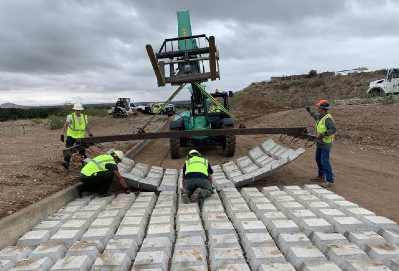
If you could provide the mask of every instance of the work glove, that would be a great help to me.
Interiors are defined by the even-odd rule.
[[[324,133],[320,133],[322,134],[319,134],[315,137],[318,139],[322,139],[324,137]]]
[[[306,111],[308,112],[312,111],[311,110],[310,106],[306,106]]]
[[[90,132],[89,137],[93,137],[93,134],[91,133]]]
[[[64,142],[64,135],[61,135],[60,138],[61,142]]]
[[[123,190],[125,190],[125,194],[130,194],[131,192],[129,187],[128,187]]]

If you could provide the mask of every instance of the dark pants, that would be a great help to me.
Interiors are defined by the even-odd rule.
[[[67,135],[66,142],[66,148],[72,147],[75,144],[76,140],[75,138],[68,136]],[[79,154],[85,158],[87,157],[86,154],[85,150],[81,150],[80,149]],[[71,159],[71,156],[64,156],[64,161],[69,163]]]
[[[97,172],[95,177],[93,173],[93,176],[87,177],[81,174],[81,180],[82,184],[79,185],[79,190],[82,192],[98,192],[99,194],[103,194],[107,192],[108,192],[114,177],[114,172],[110,170],[106,170],[106,171]]]
[[[331,166],[329,157],[330,153],[330,149],[318,148],[316,150],[316,160],[318,168],[318,177],[322,177],[326,176],[326,180],[331,183],[334,183],[334,177]]]
[[[197,188],[201,188],[202,189],[202,193],[201,194],[200,199],[204,199],[209,197],[211,194],[212,190],[213,190],[211,185],[209,179],[198,178],[195,178],[191,179],[185,179],[185,187],[188,197],[192,197],[191,196]]]

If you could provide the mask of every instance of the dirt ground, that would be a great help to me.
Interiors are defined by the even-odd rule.
[[[399,173],[397,166],[399,159],[399,136],[397,132],[399,123],[399,104],[393,105],[339,106],[331,110],[339,133],[336,138],[331,154],[331,160],[337,184],[331,189],[347,199],[399,223],[399,201],[397,197],[399,186]],[[62,145],[59,139],[59,131],[50,131],[43,127],[25,125],[25,133],[22,127],[23,122],[29,125],[30,121],[0,122],[0,163],[2,167],[2,174],[0,178],[0,218],[8,215],[10,211],[14,212],[71,184],[78,183],[79,159],[75,159],[70,170],[66,171],[60,166]],[[314,122],[304,109],[288,109],[270,108],[253,110],[250,114],[239,107],[234,113],[249,127],[276,127],[307,126],[310,132],[314,131]],[[309,183],[309,179],[316,175],[316,165],[314,161],[315,146],[306,150],[305,154],[289,165],[277,171],[268,177],[253,184],[253,186],[280,185],[300,185]],[[141,153],[134,157],[134,161],[168,168],[180,168],[184,162],[185,155],[191,147],[185,147],[181,149],[182,158],[175,160],[170,159],[168,139],[153,140]],[[220,147],[200,146],[195,147],[213,164],[220,164],[247,155],[249,150],[270,137],[277,141],[279,136],[238,136],[236,154],[233,158],[222,157]],[[102,135],[133,132],[149,117],[140,117],[114,120],[95,117],[92,121],[94,135]],[[103,144],[103,149],[95,148],[90,156],[112,147],[127,150],[135,143]],[[291,147],[287,139],[282,144],[295,149],[302,146],[303,141]],[[147,130],[158,128],[166,118],[162,118]],[[112,190],[118,190],[117,185],[113,185]]]

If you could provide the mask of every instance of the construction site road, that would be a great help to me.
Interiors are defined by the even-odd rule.
[[[331,110],[339,133],[336,138],[331,154],[331,161],[335,176],[336,184],[331,190],[349,200],[383,216],[399,222],[399,212],[397,196],[399,175],[397,168],[399,161],[399,136],[396,132],[398,128],[399,118],[399,104],[392,105],[339,106]],[[62,145],[58,140],[59,131],[50,131],[41,126],[25,126],[25,133],[22,128],[22,121],[0,123],[0,162],[3,166],[0,182],[0,217],[4,217],[69,185],[79,182],[79,160],[74,160],[71,170],[66,171],[60,166]],[[219,147],[205,146],[185,147],[181,148],[181,158],[176,160],[170,159],[168,138],[153,140],[134,158],[135,162],[167,168],[181,168],[184,162],[186,153],[192,148],[196,148],[209,160],[211,165],[221,164],[247,155],[249,150],[270,137],[266,135],[257,136],[238,136],[236,153],[234,157],[224,157]],[[311,132],[314,126],[314,121],[304,109],[263,110],[269,114],[257,112],[238,111],[234,112],[248,127],[274,127],[307,126]],[[253,186],[284,185],[299,185],[307,183],[318,173],[314,159],[315,147],[312,147],[303,155],[292,163],[278,170],[268,177],[253,184]],[[111,135],[114,130],[119,130],[120,134],[133,131],[145,122],[145,116],[131,118],[105,121],[99,118],[92,121],[94,135]],[[114,144],[103,144],[103,149],[95,149],[88,155],[92,156],[112,148],[119,148],[125,151],[134,145],[134,141]],[[166,118],[164,117],[154,124],[152,131],[159,127]],[[116,183],[110,189],[115,192],[121,191]],[[270,136],[274,140],[278,143],[278,136]],[[302,147],[299,141],[293,148]],[[287,141],[278,144],[289,146]]]

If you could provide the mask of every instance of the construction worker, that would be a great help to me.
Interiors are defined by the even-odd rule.
[[[200,199],[202,200],[210,196],[213,190],[212,183],[212,178],[213,170],[209,164],[207,159],[201,157],[201,154],[197,151],[193,149],[189,153],[187,159],[184,164],[183,169],[183,188],[181,192],[183,203],[187,204],[191,202],[194,203]]]
[[[86,137],[85,136],[86,131],[91,138],[93,136],[89,129],[88,124],[87,115],[83,114],[82,112],[84,109],[81,103],[76,103],[72,109],[74,110],[74,113],[68,115],[65,123],[62,129],[60,139],[63,143],[65,139],[64,136],[67,130],[66,148],[72,147],[75,143],[77,139]],[[68,156],[64,156],[64,160],[62,164],[67,170],[72,156],[66,155]],[[87,157],[84,149],[79,151],[79,155],[83,156],[82,162]]]
[[[315,112],[314,113],[308,105],[306,109],[310,114],[317,122],[316,125],[316,129],[317,137],[322,142],[317,142],[316,157],[316,161],[318,168],[318,176],[310,180],[314,181],[318,181],[322,182],[325,181],[324,186],[333,186],[334,182],[334,177],[332,169],[329,158],[333,140],[334,140],[334,134],[336,134],[336,128],[332,116],[327,112],[330,108],[329,102],[326,100],[321,100],[316,104],[317,108],[318,116]]]
[[[81,198],[83,192],[98,192],[101,196],[106,197],[111,196],[108,191],[115,175],[119,182],[124,189],[126,194],[130,194],[130,190],[124,179],[118,170],[117,164],[123,160],[124,156],[123,151],[112,151],[110,155],[108,154],[100,155],[89,161],[83,168],[80,173],[80,177],[82,184],[78,185],[76,189]]]

